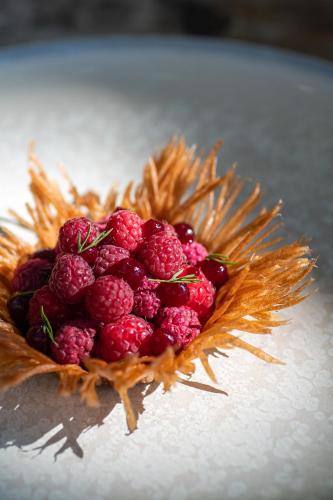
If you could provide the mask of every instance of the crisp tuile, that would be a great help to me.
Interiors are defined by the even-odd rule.
[[[8,389],[37,374],[54,372],[59,374],[59,395],[69,395],[78,390],[83,401],[91,406],[99,405],[96,387],[102,382],[111,383],[123,402],[130,430],[134,430],[137,422],[127,391],[138,383],[149,381],[163,384],[166,391],[179,380],[179,374],[189,377],[196,371],[195,359],[199,359],[211,380],[216,383],[216,377],[208,361],[207,352],[212,349],[240,348],[269,363],[281,363],[281,361],[259,349],[232,332],[238,331],[253,334],[270,334],[273,328],[287,323],[279,319],[275,312],[298,303],[307,296],[302,293],[311,282],[309,275],[316,262],[310,258],[308,244],[303,240],[281,245],[282,237],[275,235],[281,225],[276,220],[282,208],[281,202],[270,209],[258,209],[261,198],[261,189],[259,184],[241,201],[245,183],[236,175],[234,166],[221,177],[216,172],[217,156],[221,143],[216,144],[206,158],[196,156],[194,147],[187,147],[183,138],[173,138],[159,153],[149,160],[143,171],[142,182],[137,185],[130,181],[121,196],[116,185],[112,186],[104,202],[93,191],[81,195],[68,176],[70,198],[66,197],[55,182],[50,180],[35,154],[32,144],[29,150],[29,163],[30,185],[33,201],[28,207],[28,220],[10,210],[19,225],[34,232],[37,241],[34,248],[6,229],[1,228],[0,239],[0,389]],[[11,323],[6,304],[11,294],[11,280],[17,264],[27,259],[36,248],[55,246],[60,227],[68,219],[75,216],[87,215],[93,220],[100,220],[118,205],[133,209],[144,218],[152,217],[174,223],[185,220],[194,226],[198,240],[212,252],[226,255],[237,264],[229,269],[230,279],[217,294],[214,312],[204,326],[201,334],[183,351],[176,353],[169,347],[160,357],[133,357],[109,364],[99,359],[88,358],[84,360],[84,368],[74,365],[59,365],[48,357],[29,346]]]

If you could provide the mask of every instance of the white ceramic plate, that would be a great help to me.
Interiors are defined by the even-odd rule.
[[[122,186],[130,177],[138,178],[145,159],[174,133],[184,134],[188,142],[206,148],[222,137],[225,142],[220,169],[238,161],[240,175],[262,181],[266,189],[266,202],[272,203],[281,197],[285,200],[285,219],[289,236],[312,235],[316,255],[320,253],[320,292],[314,298],[284,315],[293,319],[291,326],[281,328],[274,337],[254,340],[288,363],[285,367],[267,366],[244,353],[235,351],[227,358],[212,361],[228,397],[183,386],[164,396],[159,389],[146,398],[137,433],[127,435],[123,411],[111,391],[103,390],[100,410],[86,410],[76,398],[60,401],[54,397],[55,378],[41,377],[0,397],[1,411],[0,466],[0,495],[1,499],[116,498],[188,498],[305,499],[328,498],[332,492],[333,385],[332,362],[332,274],[333,70],[330,64],[283,52],[239,44],[180,39],[142,38],[117,38],[63,42],[2,50],[0,57],[0,215],[9,206],[22,209],[27,196],[26,154],[28,141],[35,139],[37,152],[51,174],[58,176],[57,164],[63,162],[81,189],[96,188],[105,194],[108,184],[117,178]],[[140,389],[133,392],[137,412],[142,413]]]

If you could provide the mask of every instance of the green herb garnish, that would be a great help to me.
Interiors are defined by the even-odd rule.
[[[164,279],[160,279],[148,278],[149,281],[161,283],[196,283],[202,281],[194,274],[190,274],[180,277],[179,276],[183,271],[183,269],[181,269],[175,273],[171,278],[166,280]]]
[[[43,322],[42,328],[44,333],[45,334],[49,337],[52,343],[56,343],[55,340],[52,326],[44,310],[44,308],[45,307],[41,306],[40,311],[40,316]]]
[[[81,242],[81,233],[80,231],[78,232],[77,243],[78,254],[84,253],[83,252],[95,247],[102,241],[112,232],[112,228],[106,231],[102,231],[91,243],[87,245],[88,240],[91,233],[91,223],[90,225],[85,238],[83,242]]]

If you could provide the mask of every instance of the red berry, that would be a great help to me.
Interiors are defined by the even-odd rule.
[[[52,269],[52,264],[44,259],[36,258],[32,258],[23,264],[17,267],[14,273],[12,284],[13,291],[33,291],[41,287],[47,283]]]
[[[64,253],[70,253],[77,254],[79,251],[78,239],[80,238],[81,245],[85,241],[85,248],[94,241],[99,234],[99,230],[97,226],[91,221],[85,217],[77,217],[68,220],[60,229],[59,234],[59,249]]]
[[[181,306],[186,304],[189,299],[190,295],[188,287],[185,283],[161,283],[157,290],[157,294],[160,299],[162,304],[166,306]]]
[[[45,354],[49,354],[50,348],[50,340],[47,334],[44,330],[43,325],[31,326],[27,333],[26,339],[28,344],[35,349]]]
[[[191,243],[182,244],[182,248],[187,260],[188,264],[195,266],[196,265],[200,262],[204,260],[208,253],[206,249],[203,245],[195,241]]]
[[[55,249],[44,249],[35,252],[32,254],[32,258],[38,258],[46,260],[53,263],[55,261],[56,255]]]
[[[49,283],[52,291],[57,295],[59,299],[70,304],[78,303],[81,300],[86,288],[94,282],[94,275],[92,270],[86,261],[78,255],[69,254],[65,254],[58,258],[52,271]]]
[[[28,314],[29,324],[32,325],[41,324],[41,307],[43,306],[44,311],[50,322],[52,326],[56,326],[60,324],[67,318],[69,313],[67,308],[50,289],[49,286],[44,286],[35,292],[30,301]]]
[[[152,326],[143,319],[132,315],[126,315],[114,323],[109,323],[102,328],[96,347],[96,352],[98,356],[108,362],[116,361],[134,354],[145,354],[150,339],[153,333]]]
[[[130,251],[135,251],[142,242],[142,227],[143,221],[136,213],[126,210],[120,210],[113,213],[109,219],[107,226],[107,230],[111,230],[111,233],[105,241],[108,244],[114,244]]]
[[[228,279],[228,272],[226,266],[214,260],[205,260],[200,263],[200,267],[207,279],[212,282],[215,286],[219,287],[226,283]]]
[[[164,224],[161,222],[157,220],[153,219],[149,219],[147,222],[145,222],[142,228],[144,238],[148,238],[154,234],[164,230]]]
[[[154,281],[150,280],[147,276],[144,276],[141,285],[138,289],[139,290],[155,290],[158,288],[159,284],[159,282]]]
[[[170,279],[182,266],[184,262],[184,255],[182,249],[181,244],[177,238],[163,231],[155,234],[145,241],[140,252],[140,258],[151,275],[160,279]]]
[[[80,364],[83,358],[89,356],[94,344],[93,339],[89,331],[77,327],[72,325],[64,325],[56,332],[55,342],[51,346],[51,351],[53,359],[60,364]]]
[[[200,333],[201,325],[196,312],[187,307],[181,306],[183,307],[167,307],[160,309],[159,313],[156,319],[156,323],[159,327],[155,333],[151,343],[151,348],[154,354],[160,354],[165,349],[167,345],[172,345],[178,348],[182,348],[186,346]]]
[[[94,266],[94,272],[96,276],[100,276],[111,273],[111,268],[118,262],[130,256],[129,251],[123,248],[112,245],[102,245],[98,250],[98,254]]]
[[[91,318],[97,321],[108,322],[115,321],[132,310],[133,304],[133,292],[130,286],[122,279],[111,275],[98,278],[92,286],[88,290],[86,296],[86,308]]]
[[[92,267],[93,267],[98,255],[98,249],[94,247],[80,253],[80,256]]]
[[[164,352],[169,346],[174,347],[176,350],[180,348],[176,343],[176,336],[163,329],[157,329],[154,333],[150,341],[149,348],[149,354],[153,356],[158,356]]]
[[[181,243],[191,243],[195,240],[195,235],[194,230],[192,226],[186,223],[178,223],[174,225],[175,230]]]
[[[30,300],[32,296],[32,292],[31,294],[23,294],[15,295],[8,301],[7,306],[10,316],[13,321],[15,325],[22,333],[26,332],[29,326],[27,317],[28,313]]]
[[[213,285],[197,267],[187,266],[183,271],[180,276],[184,276],[188,274],[195,274],[200,281],[193,283],[189,283],[187,284],[190,294],[190,298],[186,305],[198,313],[199,319],[203,321],[207,320],[212,311],[214,303],[215,297],[215,290]]]
[[[111,273],[123,279],[128,282],[132,289],[136,290],[140,286],[145,275],[145,271],[144,267],[141,263],[134,259],[130,257],[131,258],[126,258],[121,260],[112,266]]]
[[[159,309],[160,305],[160,300],[154,291],[148,290],[137,290],[134,295],[134,300],[133,313],[139,316],[142,316],[149,319],[153,318],[157,313]]]

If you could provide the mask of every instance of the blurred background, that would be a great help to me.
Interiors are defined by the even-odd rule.
[[[203,36],[243,40],[291,49],[333,60],[333,0],[327,0],[50,0],[0,0],[0,44],[4,45],[66,37],[118,34],[169,34]]]

